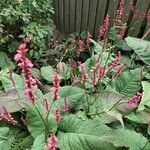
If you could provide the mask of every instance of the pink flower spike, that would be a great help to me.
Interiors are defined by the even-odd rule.
[[[46,145],[45,150],[56,150],[58,146],[58,141],[57,137],[53,134],[52,133],[49,139],[48,137],[48,145]]]
[[[50,107],[49,102],[47,98],[44,98],[44,101],[45,111],[47,114],[50,110]]]
[[[140,101],[143,95],[143,94],[138,92],[138,93],[131,98],[128,102],[130,104],[136,104],[137,105]]]
[[[55,115],[55,119],[57,123],[59,123],[61,119],[61,112],[59,108],[55,108],[55,112],[54,110]]]
[[[82,81],[84,82],[88,79],[88,75],[86,67],[84,63],[82,64],[80,64],[80,66],[82,73]]]
[[[98,79],[101,80],[104,76],[106,72],[106,65],[104,65],[104,66],[100,68],[99,75]]]

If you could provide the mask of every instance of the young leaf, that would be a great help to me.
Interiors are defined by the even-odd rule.
[[[46,143],[45,142],[45,134],[40,134],[42,135],[37,136],[35,140],[31,149],[32,150],[43,150]]]
[[[127,43],[134,51],[139,57],[143,62],[149,65],[150,63],[150,42],[148,41],[146,41],[141,39],[130,37],[128,37],[125,39]]]
[[[76,115],[68,115],[70,116],[65,116],[60,123],[59,128],[62,131],[58,133],[59,148],[62,150],[77,150],[75,149],[82,150],[88,150],[103,149],[103,148],[107,149],[111,149],[111,150],[115,149],[112,144],[111,145],[109,141],[104,142],[102,138],[100,137],[103,135],[105,135],[111,132],[111,129],[102,123],[96,120],[89,120],[83,121],[75,116]]]
[[[52,66],[45,66],[47,67],[42,67],[41,70],[41,76],[47,81],[51,82],[52,84],[52,77],[54,73],[54,70]]]
[[[27,125],[29,131],[34,138],[35,140],[36,138],[36,137],[44,133],[48,132],[49,134],[51,133],[55,133],[57,130],[57,124],[54,118],[54,116],[52,117],[50,116],[48,120],[48,122],[46,122],[45,115],[36,109],[35,106],[33,106],[28,109],[26,117]],[[43,111],[44,113],[44,110]]]
[[[145,106],[150,107],[150,90],[149,92],[150,88],[150,83],[146,81],[144,81],[142,82],[143,92],[143,96],[139,105],[138,110],[140,111],[145,109]]]
[[[109,141],[115,145],[113,146],[120,147],[125,147],[130,149],[131,150],[140,150],[145,148],[146,146],[147,150],[148,150],[148,147],[150,150],[150,147],[147,145],[149,145],[149,141],[141,134],[135,132],[135,131],[120,129],[116,129],[118,130],[114,130],[109,136],[103,136],[103,138],[105,141]]]
[[[135,92],[138,92],[140,88],[141,74],[141,73],[140,69],[134,69],[136,70],[132,70],[124,72],[118,77],[112,81],[112,86],[120,93],[126,96],[131,96],[131,97],[137,93]]]

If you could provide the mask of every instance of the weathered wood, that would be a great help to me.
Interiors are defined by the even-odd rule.
[[[56,24],[56,27],[59,28],[59,8],[58,3],[59,5],[58,0],[53,0],[53,3],[55,14],[54,13],[55,20],[54,20]]]
[[[53,3],[55,12],[54,19],[57,29],[61,30],[63,32],[67,33],[71,33],[76,31],[80,31],[89,30],[89,31],[96,40],[99,33],[98,29],[100,25],[101,25],[105,15],[109,12],[110,18],[110,26],[113,26],[114,21],[115,17],[116,11],[118,8],[119,4],[119,0],[53,0]],[[144,17],[141,17],[140,20],[135,19],[135,17],[132,17],[131,8],[130,10],[131,3],[135,2],[135,0],[125,0],[125,3],[124,14],[122,18],[122,22],[125,23],[127,22],[128,28],[128,32],[127,34],[131,36],[136,36],[141,35],[143,33],[141,29],[142,29],[146,28],[146,30],[150,29],[148,28],[150,27],[146,27],[144,23]],[[145,13],[150,5],[150,0],[137,0],[136,4],[135,9],[138,9],[140,13],[138,14],[141,14],[141,12]],[[148,34],[146,38],[146,39],[150,39],[150,34]]]
[[[117,9],[119,4],[119,0],[110,0],[109,3],[108,12],[110,16],[110,26],[113,26],[114,21]]]
[[[136,4],[135,10],[136,8],[137,15],[134,17],[133,18],[131,22],[129,27],[130,27],[128,34],[131,36],[137,36],[139,34],[141,26],[144,20],[145,14],[146,10],[147,11],[149,4],[149,0],[138,0]]]
[[[69,21],[69,1],[71,0],[64,0],[64,32],[68,34],[69,32],[69,26],[70,28]]]
[[[95,24],[96,16],[96,12],[97,8],[98,0],[91,0],[90,3],[89,17],[88,25],[88,29],[91,35],[93,36],[93,33]]]
[[[76,23],[75,30],[78,31],[82,30],[81,29],[81,25],[82,13],[82,0],[76,0],[76,21],[75,19]]]
[[[70,33],[74,32],[75,30],[75,10],[76,0],[70,0]]]
[[[107,4],[107,1],[105,0],[106,1],[102,0],[99,0],[98,3],[97,10],[96,19],[94,31],[94,37],[96,40],[99,34],[99,30],[98,30],[104,19],[105,12]]]
[[[59,27],[62,32],[64,28],[63,29],[64,25],[63,18],[63,1],[62,0],[58,0],[59,6],[59,23],[60,27]]]
[[[82,31],[87,29],[88,24],[89,12],[89,6],[90,0],[83,0],[82,9],[82,22],[81,29]]]

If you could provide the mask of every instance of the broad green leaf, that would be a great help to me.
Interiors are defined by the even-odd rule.
[[[54,116],[51,116],[51,113],[48,119],[48,121],[47,123],[46,116],[44,113],[44,107],[43,110],[43,114],[42,112],[37,110],[38,109],[34,107],[36,106],[32,106],[28,109],[26,117],[27,125],[29,131],[34,138],[35,140],[36,138],[36,137],[44,133],[48,132],[49,134],[51,133],[55,133],[57,129],[57,124],[55,120]]]
[[[52,66],[45,66],[47,67],[42,67],[41,70],[41,76],[47,81],[52,82],[52,77],[54,73],[54,70]]]
[[[142,111],[138,112],[131,112],[126,116],[124,117],[130,120],[131,121],[136,122],[142,124],[148,124],[148,123],[150,119],[150,112]]]
[[[13,69],[15,68],[15,66],[11,60],[10,60],[5,52],[0,52],[0,68],[1,70],[4,69],[8,68]]]
[[[150,63],[150,42],[148,41],[146,41],[141,39],[130,37],[128,37],[125,39],[127,43],[134,51],[139,57],[143,62],[149,65]]]
[[[42,135],[37,136],[35,140],[31,149],[32,150],[43,150],[46,143],[45,142],[45,134],[40,134]]]
[[[94,52],[98,53],[102,50],[102,46],[97,42],[92,39],[91,38],[91,43],[95,44],[94,45]],[[101,44],[103,44],[102,41]]]
[[[62,109],[60,110],[63,111],[65,99],[66,97],[66,101],[68,104],[70,109],[75,107],[78,103],[80,101],[82,101],[82,99],[85,93],[84,94],[84,90],[77,87],[67,86],[63,86],[65,87],[61,87],[59,91],[59,93],[60,99],[59,99],[53,103],[52,109],[58,108]],[[50,101],[51,104],[53,102],[52,97],[52,93],[50,92],[46,94],[45,97],[47,97]]]
[[[118,77],[112,81],[112,86],[120,93],[126,96],[132,96],[136,94],[140,89],[141,76],[141,72],[140,69],[134,69],[136,70],[132,70],[124,72]]]
[[[145,109],[145,106],[150,107],[150,83],[146,81],[144,81],[142,82],[143,92],[143,96],[139,105],[138,110],[140,111]]]
[[[119,129],[112,131],[112,132],[109,136],[105,135],[107,136],[103,136],[103,139],[107,141],[109,141],[115,145],[113,146],[120,147],[125,147],[130,149],[131,150],[140,150],[145,148],[146,144],[148,144],[149,143],[147,139],[141,134],[135,132],[135,131],[120,129]]]
[[[89,120],[83,121],[80,119],[79,119],[74,115],[68,115],[70,116],[65,116],[61,121],[59,127],[60,130],[62,131],[58,133],[59,148],[62,150],[88,150],[103,149],[103,148],[112,150],[115,149],[112,144],[109,143],[109,141],[104,142],[102,138],[101,137],[102,135],[106,135],[111,132],[111,129],[102,123],[96,120]]]
[[[10,111],[10,113],[19,111],[23,108],[27,108],[28,103],[27,102],[25,98],[25,96],[22,92],[24,91],[17,90],[19,91],[14,90],[10,90],[5,93],[0,92],[0,112],[3,112],[3,108],[4,106],[9,113]],[[19,97],[18,95],[19,93]]]
[[[15,83],[15,87],[14,84],[12,82],[10,75],[9,70],[2,70],[0,73],[0,81],[1,81],[4,88],[6,92],[8,91],[16,88],[17,89],[24,89],[24,78],[23,80],[22,76],[18,75],[19,74],[12,73],[12,79],[13,79]]]
[[[59,73],[63,80],[64,78],[66,80],[70,78],[70,68],[68,64],[62,63],[57,64],[61,67]]]

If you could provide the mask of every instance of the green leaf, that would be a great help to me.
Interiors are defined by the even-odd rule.
[[[52,77],[54,73],[54,70],[52,66],[45,66],[47,67],[42,67],[41,70],[41,76],[46,80],[52,83]]]
[[[40,134],[42,135],[37,136],[35,140],[31,149],[32,150],[43,150],[46,143],[45,142],[45,134]]]
[[[80,101],[81,101],[85,93],[84,94],[84,90],[77,87],[67,86],[63,86],[65,87],[61,87],[59,91],[59,93],[60,99],[59,99],[53,103],[53,105],[51,109],[54,110],[56,108],[60,108],[63,113],[64,107],[64,101],[66,97],[66,101],[69,106],[70,109],[75,107],[78,103]],[[46,94],[45,97],[47,97],[50,101],[51,104],[53,102],[52,97],[52,92],[50,92]]]
[[[127,116],[124,117],[130,120],[131,121],[136,122],[142,124],[147,124],[149,122],[150,116],[150,112],[142,111],[138,112],[133,112],[129,113]]]
[[[2,70],[0,73],[0,81],[1,81],[4,88],[6,92],[8,91],[16,88],[17,89],[24,89],[24,80],[20,75],[13,73],[12,74],[12,79],[13,79],[15,83],[15,88],[14,86],[11,79],[10,75],[9,70]]]
[[[134,51],[139,57],[143,62],[149,65],[150,63],[150,42],[148,41],[146,41],[141,39],[130,37],[128,37],[125,39],[127,43]]]
[[[107,136],[103,136],[103,138],[105,141],[109,141],[115,145],[113,146],[120,147],[125,147],[130,149],[131,150],[140,150],[145,148],[146,144],[148,144],[149,143],[147,139],[141,134],[135,132],[135,131],[120,129],[116,129],[118,130],[114,130],[109,136],[105,135]]]
[[[96,120],[89,120],[83,121],[80,119],[79,119],[74,115],[68,115],[70,116],[65,116],[61,121],[59,127],[60,130],[62,131],[58,133],[59,148],[62,150],[89,150],[104,149],[109,149],[113,150],[114,149],[113,145],[108,142],[104,142],[101,136],[105,135],[111,132],[111,129],[102,123]]]
[[[55,133],[57,129],[57,124],[55,120],[54,116],[51,116],[51,113],[48,119],[48,122],[45,121],[47,121],[46,119],[46,115],[44,113],[44,107],[43,109],[43,113],[40,113],[42,112],[37,110],[38,108],[37,106],[35,109],[35,106],[32,106],[28,109],[26,117],[27,125],[29,131],[34,138],[35,140],[36,138],[36,137],[44,133],[48,133],[47,132],[50,134],[51,133]]]
[[[8,58],[7,54],[3,52],[0,52],[0,68],[2,69],[11,68],[9,69],[14,69],[15,67],[15,66],[12,61]]]
[[[124,72],[118,77],[112,81],[112,86],[120,93],[126,96],[132,96],[136,94],[140,89],[141,73],[140,69],[134,69],[136,70],[132,70]]]
[[[142,83],[143,91],[143,95],[140,103],[138,109],[139,111],[144,110],[146,106],[149,107],[150,107],[150,90],[149,92],[150,88],[150,83],[146,81],[143,81]]]

